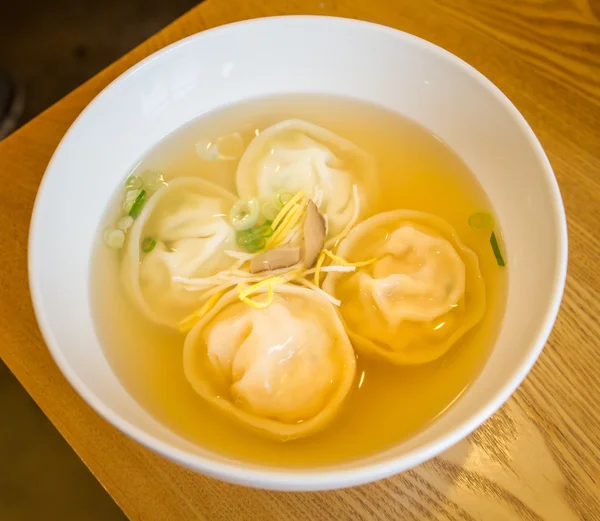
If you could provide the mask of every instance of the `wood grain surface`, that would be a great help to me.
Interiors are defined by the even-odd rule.
[[[600,128],[600,0],[208,0],[82,86],[0,145],[0,356],[129,517],[133,520],[286,520],[438,520],[451,521],[558,520],[600,520]],[[325,14],[365,19],[402,29],[434,42],[466,60],[495,82],[524,114],[541,141],[555,169],[567,209],[570,238],[570,266],[564,301],[554,330],[543,353],[528,377],[508,403],[476,432],[438,458],[404,474],[366,486],[334,492],[293,494],[259,491],[228,485],[188,472],[136,445],[97,416],[72,390],[53,363],[36,326],[28,293],[26,254],[29,219],[39,181],[55,147],[75,117],[100,90],[125,69],[157,49],[197,31],[236,20],[282,14]]]

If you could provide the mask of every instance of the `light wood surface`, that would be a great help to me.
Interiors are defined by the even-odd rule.
[[[442,520],[446,521],[563,520],[600,520],[600,125],[600,0],[582,0],[208,0],[82,86],[0,145],[0,356],[129,517],[133,520],[337,520]],[[28,293],[26,253],[29,220],[38,184],[52,152],[75,117],[106,84],[146,55],[191,33],[233,21],[261,16],[311,13],[361,18],[402,29],[436,43],[465,59],[496,83],[521,110],[540,139],[554,167],[566,205],[570,237],[570,267],[564,300],[555,328],[544,351],[528,378],[504,407],[472,435],[441,456],[407,473],[369,485],[341,491],[297,494],[264,492],[228,485],[188,472],[136,445],[97,416],[71,389],[52,361],[36,325]]]

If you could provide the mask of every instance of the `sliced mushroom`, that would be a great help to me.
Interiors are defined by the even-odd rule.
[[[250,261],[250,272],[254,273],[288,267],[297,264],[300,260],[300,248],[294,247],[292,248],[280,248],[271,250],[256,256]]]
[[[311,268],[314,264],[323,248],[325,242],[326,232],[326,225],[324,217],[320,214],[315,204],[312,200],[308,203],[306,216],[304,224],[304,263],[307,268]]]

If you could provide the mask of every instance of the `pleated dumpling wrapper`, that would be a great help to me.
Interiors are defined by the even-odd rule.
[[[349,262],[377,259],[353,273],[328,273],[322,288],[341,301],[340,311],[351,339],[358,352],[379,357],[399,365],[409,365],[427,363],[444,355],[462,336],[482,319],[486,306],[484,282],[481,275],[477,256],[461,242],[452,226],[442,219],[431,214],[407,210],[398,210],[375,215],[354,228],[340,246],[336,254]]]
[[[208,277],[231,267],[237,261],[225,254],[224,250],[237,250],[235,233],[228,220],[229,212],[237,197],[218,186],[198,178],[182,177],[169,182],[149,198],[130,230],[122,260],[121,274],[122,280],[130,296],[141,311],[152,321],[177,329],[180,321],[197,309],[204,299],[204,292],[188,291],[178,279]],[[156,242],[150,252],[144,252],[142,245],[146,237]]]
[[[376,195],[377,185],[374,173],[374,162],[371,156],[349,141],[324,128],[302,120],[286,120],[267,128],[254,138],[241,158],[236,175],[237,189],[240,197],[257,197],[263,205],[275,200],[279,194],[295,194],[301,191],[316,203],[319,211],[327,220],[327,238],[333,241],[356,223],[362,211]]]
[[[255,308],[239,300],[237,289],[225,294],[214,308],[194,326],[185,339],[183,360],[185,376],[198,394],[230,416],[253,430],[269,437],[285,441],[310,435],[322,429],[335,417],[352,387],[356,369],[355,355],[350,341],[332,304],[312,290],[287,284],[275,286],[273,300],[267,307]],[[266,294],[262,293],[252,298],[259,305],[266,303]]]

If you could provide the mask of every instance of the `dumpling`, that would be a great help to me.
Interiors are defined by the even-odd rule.
[[[328,238],[336,238],[352,220],[356,221],[360,211],[375,194],[376,186],[373,160],[368,154],[352,143],[326,129],[302,120],[287,120],[267,128],[254,138],[241,158],[237,171],[237,189],[240,197],[257,197],[264,201],[273,200],[278,192],[296,193],[301,190],[316,202],[321,214],[325,215],[328,223]],[[359,201],[357,209],[355,199]]]
[[[332,304],[312,290],[291,285],[277,285],[272,303],[266,307],[254,308],[239,300],[237,289],[225,294],[214,308],[187,335],[184,347],[184,369],[186,377],[198,394],[243,424],[270,437],[286,440],[307,436],[325,427],[334,417],[351,389],[355,374],[355,355],[349,339]],[[266,295],[260,294],[255,300],[260,302]]]
[[[373,263],[350,274],[328,273],[322,288],[341,301],[340,311],[352,341],[357,351],[378,356],[396,364],[421,364],[437,359],[446,353],[458,339],[482,319],[485,309],[485,286],[481,275],[477,256],[460,241],[452,227],[445,221],[435,216],[417,211],[399,210],[375,215],[354,228],[340,246],[336,255],[352,262],[376,259]]]
[[[208,277],[232,266],[237,261],[225,254],[225,250],[237,250],[235,233],[228,220],[229,211],[236,200],[234,195],[211,183],[195,178],[178,178],[158,190],[148,201],[129,232],[121,269],[123,283],[139,309],[155,322],[176,328],[180,321],[196,309],[203,300],[202,293],[189,291],[173,278]],[[147,254],[141,249],[145,237],[155,241],[155,246]]]

